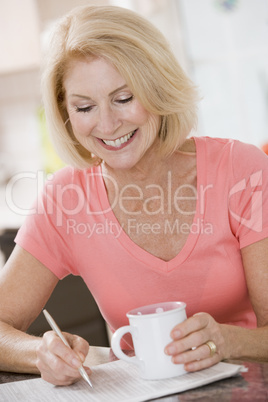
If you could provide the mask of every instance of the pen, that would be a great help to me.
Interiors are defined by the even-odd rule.
[[[46,309],[43,309],[43,313],[44,313],[46,319],[50,326],[60,338],[63,342],[64,344],[70,348],[71,348],[69,344],[63,335],[60,329],[54,320],[49,313],[48,313]],[[79,369],[79,371],[83,379],[93,388],[92,384],[84,368],[82,365]]]

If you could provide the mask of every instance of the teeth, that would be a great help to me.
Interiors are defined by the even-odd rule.
[[[134,131],[120,138],[113,141],[111,140],[102,140],[106,145],[115,147],[119,147],[124,143],[128,141],[134,134],[136,130],[134,130]]]

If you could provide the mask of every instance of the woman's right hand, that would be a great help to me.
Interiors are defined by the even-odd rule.
[[[79,369],[84,362],[89,350],[89,343],[82,338],[78,336],[66,333],[63,333],[71,348],[67,347],[55,333],[54,331],[49,331],[44,334],[41,342],[36,351],[37,353],[37,358],[36,365],[40,372],[42,378],[46,381],[55,385],[69,385],[81,379]],[[90,368],[84,367],[88,375],[92,374]]]

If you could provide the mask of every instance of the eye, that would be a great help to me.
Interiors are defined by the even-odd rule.
[[[119,99],[115,102],[122,104],[124,104],[132,101],[134,97],[132,94],[131,96],[125,99]]]
[[[76,106],[75,110],[79,113],[79,112],[86,113],[91,111],[93,107],[94,106],[80,107]]]

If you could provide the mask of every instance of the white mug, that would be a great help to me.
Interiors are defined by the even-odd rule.
[[[170,334],[173,328],[178,324],[182,322],[186,319],[186,304],[182,302],[165,302],[141,307],[130,311],[126,314],[129,320],[130,325],[121,327],[112,335],[111,346],[114,353],[118,358],[138,366],[140,375],[143,379],[162,379],[181,375],[186,372],[182,364],[174,364],[171,360],[171,356],[166,355],[164,351],[165,347],[172,341]],[[132,336],[135,353],[135,357],[129,357],[123,352],[120,346],[121,337],[129,332]]]

